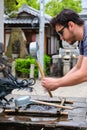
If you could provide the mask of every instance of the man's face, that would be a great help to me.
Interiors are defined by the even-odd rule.
[[[70,23],[66,25],[68,26],[56,25],[55,29],[59,36],[60,36],[61,40],[63,40],[67,42],[71,45],[72,45],[77,41],[76,38],[75,33],[74,35],[75,25],[72,21],[71,23],[69,22]]]

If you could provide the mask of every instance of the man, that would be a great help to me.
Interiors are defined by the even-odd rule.
[[[51,24],[55,29],[59,36],[60,36],[61,40],[65,40],[67,42],[71,45],[72,45],[77,41],[79,41],[79,48],[80,54],[76,65],[64,76],[60,78],[53,78],[47,77],[49,78],[43,78],[42,81],[42,86],[49,90],[54,90],[60,87],[72,86],[83,82],[87,81],[87,23],[86,23],[81,19],[77,13],[72,10],[68,9],[65,9],[62,11],[55,17],[51,20]]]

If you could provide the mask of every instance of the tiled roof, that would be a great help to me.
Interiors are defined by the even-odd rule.
[[[40,13],[41,12],[33,8],[28,6],[29,5],[23,5],[19,10],[17,13],[19,15],[24,12],[25,13],[30,14],[34,16],[34,19],[29,18],[31,17],[26,17],[18,18],[20,17],[16,18],[10,18],[5,16],[4,19],[4,23],[7,24],[28,24],[32,23],[32,22],[37,24],[39,21]],[[45,19],[45,23],[49,23],[52,17],[46,14],[44,14]]]
[[[23,13],[21,12],[26,12],[35,16],[39,16],[39,11],[25,4],[20,8],[19,9],[18,14]]]
[[[32,22],[37,24],[38,22],[38,18],[37,20],[33,19],[34,20],[27,18],[17,18],[19,19],[13,18],[15,19],[11,18],[13,19],[9,18],[11,19],[6,19],[4,23],[7,24],[31,24]]]

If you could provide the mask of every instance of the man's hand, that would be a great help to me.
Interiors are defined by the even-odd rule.
[[[47,89],[47,90],[51,90],[52,91],[58,88],[58,78],[43,78],[41,82],[41,85]]]

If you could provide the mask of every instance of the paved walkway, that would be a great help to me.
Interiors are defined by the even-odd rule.
[[[62,97],[87,97],[87,82],[83,82],[85,83],[81,83],[81,84],[69,87],[61,87],[58,89],[54,91],[52,91],[53,96]],[[33,86],[31,87],[35,87],[34,88],[33,92],[30,92],[26,90],[19,90],[19,91],[16,89],[12,91],[13,94],[26,95],[41,95],[46,96],[44,95],[48,96],[47,95],[49,96],[47,92],[48,91],[45,91],[43,87],[41,85],[41,80],[36,80],[36,84]]]

